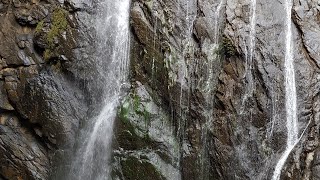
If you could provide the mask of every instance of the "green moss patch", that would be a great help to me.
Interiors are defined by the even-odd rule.
[[[40,33],[44,26],[44,21],[43,20],[39,22],[36,27],[35,31],[36,33]]]
[[[58,36],[64,31],[66,30],[68,26],[67,15],[67,11],[61,8],[58,8],[54,10],[51,18],[51,23],[52,21],[51,27],[48,33],[47,34],[47,42],[50,48],[53,48],[54,46],[54,38]]]
[[[42,35],[45,42],[47,46],[43,54],[43,59],[48,60],[54,56],[57,48],[55,40],[65,31],[68,29],[69,25],[68,26],[68,21],[67,19],[68,13],[65,9],[61,8],[55,8],[52,13],[51,16],[51,23],[49,27],[44,25],[46,25],[44,21],[45,20],[42,20],[38,23],[36,27],[35,32],[40,34],[44,32],[46,33]],[[43,32],[44,27],[49,28],[44,31]]]
[[[119,110],[119,112],[118,114],[121,120],[127,121],[129,114],[135,114],[143,118],[146,124],[149,124],[149,122],[151,118],[151,114],[143,104],[142,105],[141,99],[139,96],[134,93],[129,96],[128,99],[125,100]]]
[[[226,56],[227,57],[231,57],[237,55],[236,47],[235,47],[233,43],[228,37],[224,36],[223,35],[222,44],[224,53]]]

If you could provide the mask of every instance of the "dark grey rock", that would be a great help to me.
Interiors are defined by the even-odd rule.
[[[33,124],[38,124],[41,126],[43,135],[48,138],[50,142],[58,147],[72,146],[74,142],[75,134],[78,128],[80,119],[83,119],[87,110],[81,92],[73,87],[65,78],[60,75],[53,73],[43,73],[37,77],[27,80],[26,84],[20,84],[18,93],[19,99],[16,105],[19,112]]]
[[[48,155],[47,150],[42,144],[39,144],[37,138],[33,136],[32,130],[25,126],[21,124],[16,116],[12,114],[4,114],[0,113],[0,161],[1,165],[0,172],[3,177],[7,179],[47,179],[49,163]]]

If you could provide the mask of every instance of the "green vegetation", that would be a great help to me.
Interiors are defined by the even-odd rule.
[[[122,121],[126,122],[128,121],[129,109],[130,104],[129,104],[128,100],[125,100],[121,107],[120,106],[119,117]]]
[[[142,102],[140,97],[137,94],[133,93],[124,101],[118,112],[118,116],[122,122],[127,123],[131,123],[128,121],[129,115],[144,120],[146,129],[145,127],[144,129],[146,130],[141,129],[139,130],[144,131],[146,138],[148,138],[148,129],[147,131],[150,121],[151,117],[151,113],[147,110],[146,105],[146,104]]]
[[[236,55],[237,53],[235,46],[234,46],[232,41],[227,37],[224,34],[222,41],[222,45],[224,53],[226,56],[227,57],[231,57]]]
[[[53,52],[49,49],[47,49],[44,51],[43,58],[46,60],[51,59],[49,58],[53,56]]]
[[[138,95],[134,94],[133,95],[133,109],[135,113],[143,117],[146,123],[147,124],[151,117],[151,113],[147,111],[146,107],[142,105],[141,99]],[[143,106],[142,107],[142,108],[139,107]]]
[[[54,38],[58,36],[60,34],[67,29],[68,25],[67,18],[67,14],[66,10],[65,10],[61,8],[58,8],[54,10],[51,18],[51,23],[52,21],[51,27],[48,33],[47,32],[47,37],[46,39],[48,44],[50,48],[53,48],[54,46]]]
[[[141,102],[141,100],[139,96],[135,94],[133,96],[133,107],[134,111],[138,111],[139,106]]]
[[[44,37],[47,45],[47,47],[44,52],[43,57],[45,60],[49,60],[55,53],[55,38],[57,38],[63,32],[67,30],[68,26],[67,15],[68,15],[66,10],[62,8],[55,8],[53,12],[52,11],[51,22],[50,27]],[[43,28],[45,27],[45,23],[44,20],[41,20],[37,25],[35,31],[35,33],[39,33],[42,32]]]
[[[124,101],[119,109],[118,113],[118,117],[120,121],[120,126],[122,130],[118,133],[122,140],[118,143],[123,144],[127,147],[134,148],[142,148],[155,145],[154,144],[154,142],[150,139],[147,126],[150,118],[151,118],[151,114],[144,107],[139,96],[135,94],[130,94]],[[144,120],[146,124],[145,128],[138,125],[137,125],[135,121],[142,121],[140,120]]]
[[[134,94],[132,94],[130,99],[127,99],[125,100],[120,108],[119,115],[120,120],[124,121],[122,122],[126,122],[128,121],[128,117],[131,111],[132,112],[142,117],[143,117],[144,120],[146,124],[148,124],[151,118],[151,114],[147,109],[146,107],[142,105],[141,99],[138,95]]]
[[[43,30],[44,25],[44,21],[42,19],[37,25],[35,31],[37,33],[41,32],[42,28]]]

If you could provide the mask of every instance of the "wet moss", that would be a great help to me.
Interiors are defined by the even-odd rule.
[[[120,146],[125,147],[129,149],[140,149],[148,147],[156,147],[158,144],[152,140],[149,136],[148,128],[150,121],[151,117],[151,113],[147,111],[147,109],[141,100],[139,96],[135,94],[130,94],[127,98],[122,104],[118,111],[118,117],[120,121],[120,130],[118,135],[120,136],[121,142],[119,142]],[[134,125],[134,123],[130,121],[130,118],[138,118],[138,120],[143,120],[145,123],[145,128]],[[143,132],[142,136],[137,134],[137,132]]]
[[[36,33],[40,33],[42,30],[44,26],[44,22],[42,19],[37,25],[35,31]]]
[[[46,27],[48,28],[44,33],[44,38],[46,45],[46,47],[43,54],[43,58],[47,61],[52,58],[56,54],[57,44],[57,39],[63,32],[67,30],[69,25],[68,24],[67,16],[68,14],[66,10],[62,8],[56,8],[52,13],[51,17],[51,21],[50,28]],[[45,24],[44,19],[37,24],[35,31],[35,33],[43,33],[43,29],[45,28]]]
[[[46,49],[44,52],[43,57],[45,60],[49,60],[53,55],[53,53],[50,49]]]
[[[132,106],[135,114],[139,115],[139,116],[143,117],[144,121],[145,121],[146,125],[148,125],[151,118],[151,113],[146,109],[145,105],[142,104],[141,99],[137,94],[133,94],[132,97]]]
[[[120,120],[125,121],[123,122],[127,122],[128,121],[129,111],[130,110],[129,107],[130,104],[129,104],[128,100],[125,100],[121,106],[119,110],[118,117],[119,115]]]
[[[133,97],[133,108],[135,112],[138,112],[139,111],[139,107],[141,103],[141,99],[138,95],[134,94]]]
[[[47,38],[46,39],[48,44],[50,48],[53,48],[54,46],[54,38],[55,38],[61,34],[62,32],[66,30],[68,26],[67,15],[67,11],[61,8],[58,8],[54,10],[51,18],[51,23],[52,21],[51,27],[47,34]]]
[[[236,47],[235,47],[233,43],[228,37],[224,35],[222,39],[222,43],[223,51],[227,58],[228,56],[228,58],[236,55],[237,55]]]

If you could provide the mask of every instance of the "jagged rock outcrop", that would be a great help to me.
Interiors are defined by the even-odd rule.
[[[81,63],[81,58],[76,58],[81,50],[85,48],[89,41],[88,37],[83,35],[86,29],[79,31],[78,16],[77,12],[81,10],[68,1],[63,2],[51,1],[5,1],[0,1],[0,111],[0,177],[6,179],[48,179],[54,155],[57,151],[72,147],[75,140],[75,135],[81,122],[85,117],[93,96],[84,96],[90,91],[82,82],[87,80],[93,71],[87,73],[87,77],[83,76],[80,69],[89,64],[91,60],[71,68],[77,61]]]

